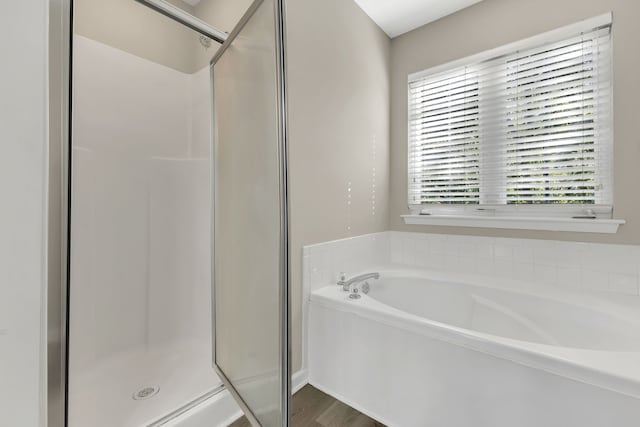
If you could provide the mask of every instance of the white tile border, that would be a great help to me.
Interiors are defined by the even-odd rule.
[[[640,295],[640,246],[546,240],[501,238],[416,233],[391,232],[391,263],[440,271],[447,271],[505,278],[520,279],[524,277],[531,281],[552,285],[630,295]]]

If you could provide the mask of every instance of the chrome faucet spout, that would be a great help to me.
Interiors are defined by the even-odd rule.
[[[347,280],[346,281],[344,276],[340,277],[342,278],[337,283],[337,285],[342,286],[344,291],[349,291],[352,284],[359,283],[370,279],[374,279],[376,280],[380,278],[380,275],[377,271],[372,273],[367,273],[355,276]]]

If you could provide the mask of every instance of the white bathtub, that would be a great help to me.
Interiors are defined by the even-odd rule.
[[[335,284],[316,290],[310,297],[308,328],[310,383],[390,426],[424,427],[636,427],[640,425],[640,305],[636,300],[520,284],[487,282],[468,277],[413,271],[385,270],[378,281],[370,281],[371,292],[354,301]]]

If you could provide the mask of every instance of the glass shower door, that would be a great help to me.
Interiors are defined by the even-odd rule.
[[[282,2],[278,0],[254,1],[254,3],[212,62],[215,119],[214,170],[214,262],[213,273],[215,342],[214,355],[216,369],[253,424],[267,427],[288,425],[290,391],[287,214],[286,185],[286,147],[282,25]]]

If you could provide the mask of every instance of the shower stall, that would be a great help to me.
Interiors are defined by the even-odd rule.
[[[63,361],[65,421],[52,425],[105,427],[167,425],[220,393],[231,393],[253,425],[288,426],[290,389],[286,144],[286,113],[283,3],[279,1],[167,0],[76,0],[69,3],[70,28],[69,103],[68,146],[63,147],[68,182],[66,260]]]

